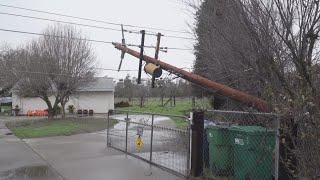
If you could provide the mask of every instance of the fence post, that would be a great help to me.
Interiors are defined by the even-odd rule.
[[[277,116],[276,119],[276,144],[275,149],[276,147],[275,154],[275,180],[278,180],[279,176],[279,158],[280,160],[279,156],[280,156],[279,152],[280,144],[279,145],[280,141],[280,120],[281,122],[280,116]]]
[[[203,111],[195,110],[194,112],[193,110],[192,123],[192,127],[191,125],[192,131],[192,135],[191,154],[191,170],[192,176],[197,177],[198,177],[202,174],[203,170],[203,143],[204,123],[204,113]]]
[[[192,100],[192,108],[195,108],[195,97],[193,95]]]
[[[150,162],[152,162],[152,158],[153,144],[153,131],[154,119],[154,115],[152,115],[151,128],[151,134],[150,149]]]
[[[190,160],[191,156],[190,158],[191,154],[191,126],[190,128],[191,123],[190,123],[189,119],[187,119],[188,123],[187,131],[188,135],[188,141],[187,139],[188,145],[187,165],[186,168],[187,166],[187,171],[189,172],[185,173],[189,176],[191,171],[190,167],[191,163]]]
[[[126,123],[126,138],[125,143],[126,141],[125,147],[125,151],[127,154],[128,150],[127,152],[128,144],[128,124],[129,118],[129,114],[127,111],[127,116],[125,120],[127,121],[125,121]]]
[[[110,131],[110,110],[108,111],[107,120],[107,146],[110,146],[111,144],[109,135]]]

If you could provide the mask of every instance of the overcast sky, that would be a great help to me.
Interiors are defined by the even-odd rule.
[[[125,24],[183,31],[190,31],[188,24],[193,23],[193,19],[189,13],[184,9],[187,7],[178,0],[87,0],[0,0],[0,4],[3,4],[22,7],[87,18]],[[40,33],[49,25],[54,23],[52,22],[11,16],[0,14],[0,29],[8,29]],[[116,50],[111,44],[91,43],[96,54],[99,67],[111,69],[117,69],[120,59],[120,51]],[[159,56],[161,60],[181,68],[192,68],[194,57],[192,50],[170,50],[166,53],[160,52]],[[5,13],[11,13],[65,21],[106,27],[120,29],[120,26],[116,26],[74,19],[39,13],[9,8],[0,6],[0,12]],[[90,39],[106,41],[121,42],[121,32],[85,27],[77,27]],[[7,32],[0,31],[0,42],[7,42],[13,46],[22,44],[33,38],[38,37],[35,35],[30,35]],[[194,41],[190,40],[170,38],[164,36],[161,40],[161,46],[184,48],[192,48]],[[104,70],[100,72],[100,76],[108,76],[117,79],[124,78],[128,72],[132,77],[137,77],[138,72],[134,71],[126,72],[116,72]],[[138,70],[138,59],[134,58],[130,55],[126,55],[122,67],[123,70]],[[125,33],[127,44],[140,44],[141,35]],[[153,30],[155,32],[160,32],[165,35],[189,37],[193,38],[192,35],[177,33]],[[147,35],[145,45],[155,45],[156,41],[156,37]],[[154,50],[146,48],[145,52],[147,55],[154,56]],[[129,28],[135,30],[142,30],[138,28]],[[143,77],[148,77],[143,73]],[[132,48],[138,51],[140,49]]]

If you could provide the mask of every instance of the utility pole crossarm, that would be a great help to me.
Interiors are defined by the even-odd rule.
[[[146,55],[143,55],[143,60],[149,63],[160,65],[161,68],[167,71],[170,71],[181,75],[181,79],[182,78],[198,85],[202,87],[210,89],[216,91],[216,93],[234,100],[234,101],[245,104],[251,107],[259,110],[265,112],[271,112],[271,110],[267,102],[257,97],[243,92],[232,88],[222,84],[216,82],[195,74],[189,72],[171,65]],[[114,47],[118,49],[124,51],[133,56],[137,58],[140,58],[140,53],[129,48],[125,47],[118,43],[113,43]]]

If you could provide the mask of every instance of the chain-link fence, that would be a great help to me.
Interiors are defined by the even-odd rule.
[[[190,132],[188,127],[186,130],[175,129],[175,125],[174,120],[180,119],[187,120],[187,117],[180,116],[161,114],[116,110],[112,110],[109,116],[109,120],[115,120],[119,122],[112,127],[108,125],[107,142],[109,146],[146,161],[159,167],[180,175],[187,176],[189,172],[190,152]]]
[[[232,111],[226,111],[210,110],[206,112],[205,119],[205,128],[203,136],[204,141],[203,156],[204,170],[203,175],[215,179],[257,180],[264,180],[277,179],[278,175],[279,149],[279,117],[273,114]]]

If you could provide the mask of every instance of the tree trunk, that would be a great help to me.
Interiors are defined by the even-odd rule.
[[[48,120],[53,120],[54,118],[55,113],[53,107],[52,109],[52,105],[48,97],[49,96],[47,96],[39,97],[45,101],[48,107]]]
[[[61,101],[62,114],[62,118],[65,118],[65,104],[67,103],[62,103]]]
[[[51,107],[52,108],[48,108],[48,120],[53,120],[55,115],[55,112],[53,108]]]
[[[53,107],[52,104],[47,95],[43,96],[45,97],[39,97],[45,101],[48,107],[48,120],[53,120],[55,115],[56,115],[56,112],[58,105],[60,102],[59,98],[56,97],[55,100]]]
[[[65,118],[66,116],[66,108],[65,110],[66,105],[69,100],[69,96],[67,96],[63,98],[62,97],[61,102],[62,116],[60,117]]]
[[[62,118],[65,118],[65,106],[68,101],[69,101],[69,95],[68,95],[63,98],[61,100],[62,116]]]

